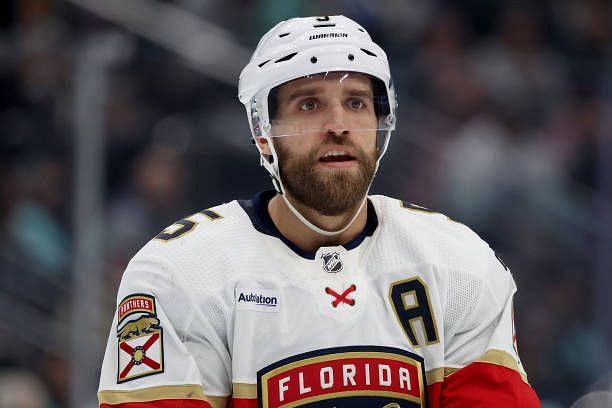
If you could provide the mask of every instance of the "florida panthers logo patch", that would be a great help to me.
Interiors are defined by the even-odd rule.
[[[133,294],[123,299],[119,305],[118,310],[117,336],[118,342],[118,365],[117,382],[121,383],[138,378],[163,372],[163,331],[156,313],[155,300],[153,296],[142,294]]]
[[[340,256],[339,252],[328,252],[330,253],[325,253],[320,256],[323,262],[323,268],[326,272],[331,273],[336,273],[340,272],[343,268],[343,263]]]
[[[311,407],[322,408],[369,408],[373,407],[404,408],[427,407],[426,399],[424,361],[422,357],[401,349],[377,346],[351,346],[319,350],[287,358],[258,371],[257,390],[259,408]]]

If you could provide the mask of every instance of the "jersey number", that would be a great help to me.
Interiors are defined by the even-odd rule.
[[[418,338],[415,329],[415,324],[420,321],[423,327],[424,341],[426,345],[434,344],[439,342],[439,338],[435,319],[429,298],[428,289],[426,285],[419,277],[409,279],[397,282],[391,284],[389,292],[389,298],[397,318],[409,340],[413,347],[417,347],[422,346],[423,339]]]
[[[198,214],[202,214],[209,218],[211,221],[216,220],[222,218],[222,216],[211,210],[207,209],[202,211],[187,218],[178,221],[166,228],[154,238],[163,241],[168,241],[179,237],[193,230],[198,223],[199,222],[189,219],[193,217]]]

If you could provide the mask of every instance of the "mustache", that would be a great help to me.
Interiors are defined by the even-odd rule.
[[[317,161],[321,150],[327,146],[331,145],[344,146],[352,149],[357,160],[362,161],[368,159],[368,153],[363,148],[359,146],[348,137],[340,135],[334,133],[330,133],[319,145],[312,147],[309,151],[304,152],[306,158],[312,161]],[[286,159],[289,154],[285,144],[289,142],[288,140],[282,140],[285,138],[280,138],[280,140],[273,140],[279,160],[280,161]]]
[[[332,137],[330,136],[329,138],[316,147],[315,147],[310,151],[309,155],[313,160],[317,160],[320,155],[321,150],[328,146],[332,145],[345,147],[350,148],[353,156],[360,161],[367,157],[366,151],[355,143],[351,141],[346,138],[334,136]]]
[[[339,135],[335,133],[328,133],[325,142],[321,145],[324,146],[334,144],[351,147],[356,147],[355,143],[352,142],[349,137]]]

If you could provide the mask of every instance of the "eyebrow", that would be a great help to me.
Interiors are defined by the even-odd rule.
[[[285,102],[290,103],[295,100],[304,97],[309,97],[314,96],[319,93],[323,92],[323,88],[314,86],[316,87],[306,87],[298,90],[290,94],[287,98]],[[345,93],[350,96],[358,96],[366,98],[372,98],[373,94],[372,90],[366,89],[352,89],[354,90],[349,90]]]

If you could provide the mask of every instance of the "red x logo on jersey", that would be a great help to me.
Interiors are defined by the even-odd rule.
[[[325,288],[325,292],[335,298],[331,305],[335,308],[341,303],[345,303],[351,306],[354,306],[356,300],[348,298],[348,295],[356,290],[356,285],[352,284],[350,287],[345,290],[340,294],[328,287]]]

